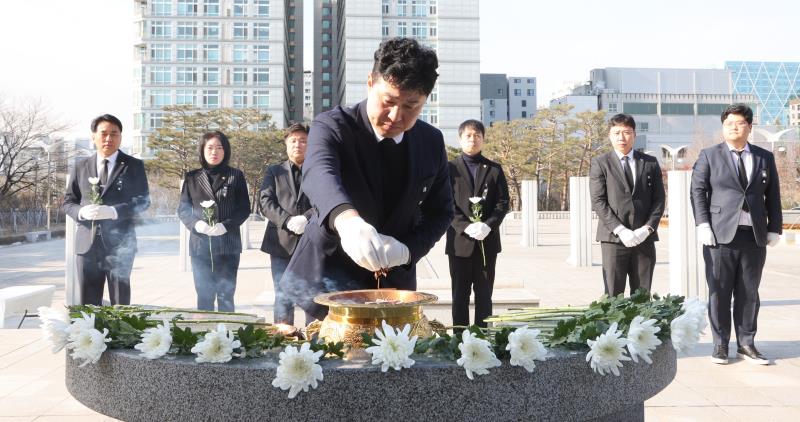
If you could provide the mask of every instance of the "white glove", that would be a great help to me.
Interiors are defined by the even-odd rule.
[[[641,244],[643,242],[648,238],[650,234],[649,227],[647,226],[643,226],[633,231],[635,236],[636,236],[636,242],[637,244]]]
[[[639,243],[636,234],[632,230],[625,228],[618,233],[618,237],[622,242],[625,246],[629,248],[637,246]]]
[[[286,225],[287,229],[299,235],[303,234],[306,226],[308,224],[308,220],[305,216],[301,215],[290,217],[287,221]]]
[[[219,236],[223,235],[228,231],[222,223],[217,223],[205,233],[209,236]]]
[[[198,220],[194,226],[194,230],[198,233],[203,234],[208,234],[209,230],[211,230],[211,228],[205,221],[201,220]]]
[[[383,250],[387,257],[388,261],[388,268],[390,268],[407,264],[409,260],[409,251],[407,246],[395,238],[391,236],[379,234],[383,242]]]
[[[698,225],[696,229],[697,238],[701,244],[708,246],[715,246],[716,244],[715,236],[710,226],[706,223]]]
[[[334,225],[340,237],[340,241],[343,249],[348,256],[358,265],[370,271],[377,271],[384,268],[389,268],[388,260],[382,247],[383,243],[379,234],[375,228],[366,222],[359,215],[348,215],[350,216],[339,215],[335,220]]]
[[[476,225],[476,232],[471,237],[479,241],[481,241],[485,239],[491,231],[491,228],[486,224],[482,222],[478,222],[476,223],[472,223]]]
[[[110,206],[105,205],[101,205],[97,208],[97,212],[95,220],[101,220],[110,219],[115,220],[118,216],[115,208]]]
[[[95,220],[97,215],[97,211],[100,205],[90,204],[92,205],[87,205],[80,208],[78,215],[79,220]]]
[[[778,244],[780,239],[780,235],[778,233],[768,232],[767,237],[767,245],[772,247],[777,245]]]

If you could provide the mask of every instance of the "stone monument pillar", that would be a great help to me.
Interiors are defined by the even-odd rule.
[[[708,292],[704,272],[704,263],[702,255],[702,245],[698,243],[696,235],[696,227],[691,206],[690,195],[691,171],[668,171],[668,189],[669,253],[669,267],[670,293],[691,297],[698,296],[704,300],[708,300]]]
[[[590,192],[589,186],[590,182],[589,177],[570,177],[570,255],[567,261],[570,265],[578,267],[588,267],[592,265],[591,249],[592,235],[592,214]]]
[[[532,180],[522,180],[521,206],[522,216],[522,228],[521,245],[527,247],[538,247],[538,179]]]

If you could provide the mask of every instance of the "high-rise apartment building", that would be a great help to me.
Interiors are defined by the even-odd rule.
[[[788,101],[800,94],[800,62],[769,62],[747,61],[727,61],[725,66],[731,73],[733,88],[734,92],[740,94],[752,94],[756,101],[756,111],[759,116],[758,124],[786,126],[790,123],[787,111]]]
[[[505,74],[480,74],[481,121],[488,127],[497,120],[506,121],[524,118],[532,118],[536,113],[536,77],[529,77],[513,76],[509,77]]]
[[[463,120],[480,118],[480,97],[478,0],[315,0],[315,41],[314,111],[318,113],[339,105],[351,106],[367,97],[366,79],[373,66],[373,56],[381,41],[398,36],[416,38],[419,42],[436,50],[439,62],[439,78],[420,117],[442,130],[446,143],[457,145],[457,127]]]
[[[313,120],[314,115],[313,90],[313,73],[310,71],[304,71],[303,76],[303,121],[309,121]]]
[[[221,108],[257,108],[271,115],[278,127],[284,127],[290,120],[302,120],[302,33],[302,0],[134,0],[137,37],[134,47],[135,61],[134,73],[135,91],[133,142],[132,153],[148,156],[146,138],[162,124],[164,105],[188,105],[198,110]]]
[[[800,98],[793,98],[795,99],[789,100],[787,108],[788,112],[789,126],[794,127],[800,127]]]

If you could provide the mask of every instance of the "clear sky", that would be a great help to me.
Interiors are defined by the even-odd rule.
[[[727,1],[715,0],[633,0],[611,1],[480,0],[481,72],[537,77],[540,105],[547,104],[552,95],[570,84],[587,80],[591,69],[605,67],[723,67],[726,60],[800,60],[800,0]],[[133,80],[133,0],[0,0],[0,96],[8,98],[37,97],[50,107],[54,115],[73,125],[68,136],[88,136],[91,118],[106,111],[121,117],[127,133],[132,126]],[[314,17],[307,6],[306,23]],[[307,48],[306,60],[313,53]]]

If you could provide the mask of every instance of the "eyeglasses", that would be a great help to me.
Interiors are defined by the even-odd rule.
[[[749,123],[746,121],[737,121],[735,122],[727,122],[723,123],[723,127],[728,128],[738,127],[739,128],[744,128],[749,126]]]

